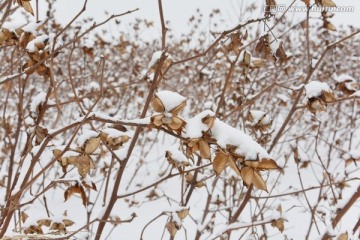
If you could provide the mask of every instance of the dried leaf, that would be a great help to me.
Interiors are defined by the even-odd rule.
[[[178,130],[182,128],[185,124],[185,122],[181,119],[179,117],[173,116],[172,118],[173,122],[168,124],[169,127],[174,130]]]
[[[306,5],[307,6],[311,5],[310,4],[310,0],[300,0],[303,1]]]
[[[29,216],[23,211],[22,211],[20,215],[20,218],[23,224],[25,221],[26,221]]]
[[[55,158],[59,156],[60,156],[63,151],[58,149],[54,149],[53,152],[53,154]]]
[[[23,233],[28,234],[43,234],[42,228],[39,226],[35,225],[31,225],[23,231],[25,232]]]
[[[240,175],[240,171],[238,167],[234,161],[233,158],[229,158],[228,163],[231,169],[232,169],[239,175]]]
[[[66,228],[64,224],[60,222],[52,222],[50,229],[51,230],[56,230],[60,232],[60,233],[64,233],[66,232]]]
[[[337,29],[335,25],[330,22],[325,22],[324,27],[325,28],[328,30],[333,31],[337,31]]]
[[[323,6],[333,8],[331,7],[336,7],[336,4],[331,0],[322,0],[321,2]]]
[[[99,146],[101,141],[100,137],[92,137],[94,138],[90,138],[87,140],[86,141],[84,145],[84,152],[87,154],[92,154]]]
[[[331,102],[335,100],[335,98],[333,94],[333,93],[327,91],[323,91],[322,94],[322,100],[326,102],[327,103]]]
[[[186,105],[186,101],[183,102],[179,105],[170,111],[173,115],[177,115],[183,110]]]
[[[257,188],[265,191],[268,192],[267,189],[266,184],[259,173],[255,170],[253,168],[247,167],[243,167],[241,170],[241,176],[246,185],[250,186],[252,184]]]
[[[348,232],[347,232],[340,234],[337,239],[338,240],[348,240]]]
[[[155,112],[163,113],[165,110],[165,108],[163,104],[159,98],[158,97],[154,97],[154,98],[151,103],[152,107],[153,108]]]
[[[36,126],[35,131],[36,138],[35,141],[35,145],[39,145],[43,140],[44,138],[48,136],[48,131],[47,129],[40,126]]]
[[[301,160],[300,159],[299,155],[298,148],[294,148],[293,152],[294,156],[294,159],[297,164],[300,163]]]
[[[306,105],[309,111],[313,113],[324,111],[326,111],[326,103],[320,99],[318,98],[310,98],[308,101],[307,105]]]
[[[42,225],[49,227],[51,223],[51,220],[49,219],[41,219],[37,221],[37,224],[40,226],[44,226]]]
[[[162,121],[163,116],[164,118],[164,114],[159,114],[161,115],[152,116],[151,118],[151,122],[157,127],[158,127],[162,126],[163,122]]]
[[[85,155],[81,155],[77,157],[76,156],[76,161],[75,165],[76,165],[78,169],[78,173],[84,178],[90,171],[90,169],[94,167],[94,166],[90,157],[91,156]]]
[[[204,159],[210,159],[211,157],[210,147],[209,144],[202,139],[200,139],[198,143],[199,144],[200,156]]]
[[[34,13],[30,3],[30,1],[22,0],[17,0],[18,4],[24,8],[25,10],[26,11],[30,13],[30,14],[34,16]]]
[[[245,51],[244,54],[243,63],[247,66],[249,66],[251,61],[251,54],[247,51]]]
[[[232,157],[228,155],[230,154],[225,153],[221,151],[219,151],[216,155],[213,161],[213,168],[216,174],[219,175],[228,164],[229,160]]]
[[[94,182],[91,181],[91,185],[87,183],[87,182],[83,180],[82,183],[83,186],[87,189],[91,189],[97,191],[97,188]]]
[[[192,173],[188,172],[185,176],[186,181],[188,184],[192,184],[194,179],[194,177]]]
[[[303,161],[300,166],[300,168],[307,168],[309,166],[310,162],[311,161]]]
[[[179,229],[175,223],[176,222],[170,221],[166,224],[166,227],[171,236],[174,237],[177,232]]]
[[[279,169],[279,167],[274,160],[270,159],[263,159],[259,161],[245,161],[245,164],[246,166],[254,168],[258,170],[264,170]]]
[[[215,117],[213,116],[207,116],[203,118],[202,121],[205,125],[206,124],[209,129],[211,129],[213,126],[215,119]]]
[[[284,230],[284,219],[280,218],[279,219],[273,220],[272,220],[271,224],[272,226],[277,228],[280,232],[283,232]]]
[[[264,66],[265,66],[265,61],[261,59],[253,59],[251,62],[250,66],[254,68],[260,68]]]
[[[182,220],[188,216],[189,212],[189,208],[185,209],[180,210],[182,211],[176,212],[177,214],[180,219],[181,220]]]
[[[280,42],[280,43],[277,50],[276,51],[276,55],[275,53],[276,57],[277,57],[282,61],[287,61],[288,59],[288,57],[286,53],[283,48],[283,42]]]
[[[201,182],[197,182],[195,185],[196,188],[200,188],[206,186],[204,182],[205,181],[199,181]]]
[[[87,204],[87,199],[86,194],[84,188],[77,183],[75,185],[68,188],[64,193],[64,201],[66,201],[75,193],[79,193],[81,196],[83,205],[86,206]]]
[[[71,226],[75,223],[71,220],[67,219],[63,219],[62,222],[64,223],[65,227]]]

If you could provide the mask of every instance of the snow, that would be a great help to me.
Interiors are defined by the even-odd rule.
[[[186,98],[179,94],[178,93],[166,90],[162,90],[164,91],[160,91],[155,94],[161,101],[163,104],[165,108],[165,111],[169,112],[170,111],[181,104],[185,101],[186,101]]]
[[[127,156],[129,149],[130,144],[129,146],[129,144],[125,144],[123,147],[118,150],[115,150],[114,152],[117,157],[121,160],[125,160]]]
[[[354,149],[350,151],[349,154],[352,158],[356,159],[360,159],[360,150],[356,150]]]
[[[324,91],[328,92],[332,92],[328,84],[323,82],[316,81],[312,81],[305,85],[306,97],[308,98],[319,97]]]
[[[12,32],[15,32],[16,29],[20,28],[23,24],[24,23],[18,22],[4,22],[2,26],[3,29],[6,29]]]
[[[110,137],[112,138],[116,138],[120,137],[124,135],[124,132],[121,131],[113,128],[106,128],[100,131],[106,134]]]
[[[277,94],[277,96],[276,94],[277,98],[284,102],[285,102],[289,101],[289,97],[287,95],[281,94]]]
[[[87,117],[95,116],[102,119],[121,123],[121,122],[126,123],[137,124],[141,125],[145,125],[150,124],[150,117],[147,117],[139,119],[121,119],[122,116],[118,115],[111,117],[108,115],[98,112],[94,112],[88,115],[90,116]],[[84,119],[82,118],[79,119],[81,120],[77,120],[80,122]]]
[[[273,44],[272,42],[270,46],[272,50],[272,52],[275,56],[277,50],[282,42],[283,41],[279,41],[277,40],[273,42]]]
[[[160,59],[163,52],[164,51],[157,51],[155,52],[154,52],[150,61],[148,65],[148,68],[151,68],[155,66],[155,65]],[[173,58],[170,54],[166,53],[165,54],[166,58],[169,59],[173,60]]]
[[[30,111],[33,112],[37,112],[37,110],[38,106],[44,103],[46,99],[47,94],[45,92],[41,92],[37,94],[34,98],[30,105]]]
[[[271,123],[271,117],[263,111],[257,110],[251,110],[250,113],[253,118],[252,124],[258,124],[267,125]]]
[[[37,29],[43,24],[43,21],[38,21],[40,22],[31,22],[26,25],[21,29],[25,32],[27,32],[35,34],[37,33]]]
[[[29,52],[34,52],[38,51],[38,49],[35,44],[40,42],[44,42],[48,39],[50,38],[46,35],[41,35],[37,37],[31,41],[27,44],[26,49]]]
[[[360,90],[358,91],[357,91],[350,96],[354,97],[360,97]]]
[[[202,122],[202,119],[208,116],[215,116],[215,113],[210,110],[206,110],[202,112],[193,117],[194,118],[188,119],[186,121],[186,125],[184,129],[183,137],[186,138],[200,138],[202,137],[204,132],[208,131],[208,126]]]
[[[188,159],[187,158],[184,154],[184,153],[179,150],[178,149],[176,145],[170,147],[166,150],[171,154],[171,159],[179,163],[183,163],[184,162],[188,163]]]
[[[95,138],[99,136],[99,133],[95,132],[97,131],[89,130],[85,130],[87,131],[83,131],[85,132],[79,136],[77,142],[80,145],[78,146],[83,146],[87,140],[91,138]]]
[[[94,42],[94,41],[90,39],[86,39],[84,42],[84,47],[91,48],[93,48],[95,43]]]
[[[335,76],[335,81],[339,82],[339,83],[343,82],[347,80],[351,80],[352,82],[356,82],[356,80],[351,76],[347,74],[342,74],[338,76]]]
[[[262,147],[248,135],[242,131],[234,128],[223,122],[217,119],[216,119],[213,127],[211,131],[213,137],[216,139],[219,146],[225,149],[228,145],[237,146],[235,153],[239,155],[244,156],[245,160],[256,160],[265,158],[267,159],[271,159],[270,155],[268,154],[266,150]]]

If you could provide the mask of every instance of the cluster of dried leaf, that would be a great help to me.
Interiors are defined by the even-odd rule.
[[[50,1],[47,19],[39,23],[12,28],[6,23],[19,5],[34,15],[29,1],[18,1],[18,6],[6,1],[0,4],[0,10],[11,11],[0,22],[0,95],[2,99],[0,123],[0,192],[0,237],[9,236],[28,238],[53,238],[80,239],[84,231],[90,239],[102,239],[108,236],[115,237],[141,233],[143,239],[163,237],[197,239],[241,239],[246,238],[263,239],[292,238],[302,235],[306,239],[348,239],[359,234],[359,222],[350,211],[358,198],[359,130],[359,45],[358,37],[348,28],[336,29],[329,21],[330,13],[317,14],[294,25],[284,17],[271,11],[276,1],[263,1],[267,8],[263,17],[249,20],[232,29],[224,31],[219,24],[222,12],[214,10],[210,15],[213,32],[213,40],[206,39],[207,33],[199,33],[203,18],[199,10],[189,21],[190,34],[179,39],[175,38],[170,28],[163,28],[162,39],[149,42],[142,40],[142,30],[154,27],[150,21],[137,19],[132,25],[131,34],[122,33],[120,38],[101,28],[95,35],[87,34],[96,26],[90,18],[62,27],[53,16],[54,10]],[[333,1],[302,1],[308,6],[334,6]],[[143,207],[152,203],[151,220],[143,220]],[[249,136],[243,144],[235,144],[231,136]],[[256,11],[256,6],[249,6],[243,11],[250,13]],[[75,207],[64,213],[59,210],[70,205]],[[49,42],[49,33],[55,33],[54,42]],[[155,221],[160,217],[166,217],[166,223]],[[153,53],[153,49],[161,46],[163,50]],[[257,152],[250,154],[246,151],[256,148]],[[105,224],[110,224],[112,230],[104,229]],[[267,30],[259,35],[259,28]],[[307,223],[299,225],[299,219]]]

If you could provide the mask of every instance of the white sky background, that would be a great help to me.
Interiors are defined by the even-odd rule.
[[[165,19],[171,21],[169,26],[177,37],[188,31],[188,19],[195,13],[197,8],[199,8],[204,17],[205,23],[202,27],[203,30],[213,30],[208,22],[209,15],[213,9],[220,9],[222,13],[221,17],[224,21],[222,27],[227,28],[237,25],[241,21],[245,21],[252,18],[257,18],[263,16],[260,10],[253,12],[244,12],[245,6],[255,3],[261,6],[266,0],[183,0],[179,1],[171,0],[163,0],[163,7]],[[102,20],[106,17],[104,13],[107,11],[111,14],[117,14],[125,12],[139,7],[139,11],[118,19],[123,23],[119,26],[124,30],[130,29],[129,23],[133,22],[135,18],[145,19],[154,21],[155,27],[153,31],[145,31],[141,37],[148,39],[160,38],[161,34],[161,30],[159,17],[158,0],[88,0],[87,9],[83,16],[91,16],[98,22]],[[354,12],[338,12],[330,21],[338,27],[342,24],[360,27],[360,0],[348,0],[344,1],[338,0],[333,1],[339,6],[354,6]],[[59,19],[64,24],[70,21],[82,7],[84,1],[76,0],[62,0],[57,2],[55,6],[56,12],[55,14]],[[295,13],[293,14],[287,14],[294,23],[305,16],[305,13]],[[277,0],[278,4],[290,5],[291,0]],[[301,6],[305,5],[302,1],[296,0],[295,5]],[[319,17],[321,13],[314,13],[313,17]],[[45,11],[43,11],[40,16],[44,17]],[[114,31],[114,25],[110,28]],[[111,27],[108,23],[107,28]]]

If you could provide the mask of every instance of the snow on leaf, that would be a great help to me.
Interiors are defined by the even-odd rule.
[[[85,130],[83,134],[82,134],[78,137],[77,142],[79,146],[84,146],[87,140],[91,138],[97,138],[99,135],[100,134],[95,131],[91,130]]]
[[[30,105],[30,110],[31,112],[35,112],[36,113],[38,109],[38,106],[44,103],[46,99],[47,94],[45,92],[41,92],[37,94],[32,101]]]
[[[323,82],[316,81],[312,81],[305,85],[306,96],[308,99],[313,98],[317,98],[321,96],[323,92],[332,92],[328,84]]]
[[[40,44],[45,42],[47,41],[49,37],[46,35],[41,35],[37,37],[28,43],[26,47],[26,50],[31,53],[35,52],[39,50],[38,46],[39,42]]]
[[[207,120],[203,121],[203,119],[206,119],[210,117],[214,117],[215,113],[210,110],[206,110],[191,118],[186,120],[186,125],[184,129],[184,133],[181,135],[185,138],[199,138],[203,136],[203,133],[209,130],[209,125],[207,124]],[[212,122],[210,126],[212,127],[214,123],[214,121]]]
[[[257,160],[265,158],[268,159],[272,159],[265,149],[259,145],[256,141],[242,131],[232,127],[216,118],[213,127],[211,131],[212,135],[216,140],[218,145],[224,149],[226,149],[229,145],[237,147],[234,153],[244,157],[245,160]]]
[[[167,150],[165,155],[169,163],[173,165],[175,167],[181,167],[188,166],[190,165],[188,160],[186,156],[179,150],[178,150],[176,146],[172,146],[174,147],[171,147]]]
[[[162,54],[163,54],[163,51],[157,51],[155,52],[154,52],[150,61],[148,65],[148,68],[152,68],[158,63],[160,59]],[[171,55],[167,53],[165,53],[166,60],[167,59],[169,59],[170,63],[174,60],[173,59]]]
[[[160,91],[155,94],[160,100],[164,106],[165,111],[168,112],[169,112],[180,105],[187,100],[186,99],[186,98],[175,92],[170,91],[166,90],[162,90],[164,91]]]
[[[36,34],[38,28],[45,22],[42,21],[38,21],[40,22],[31,22],[26,25],[24,27],[20,28],[25,32]]]

